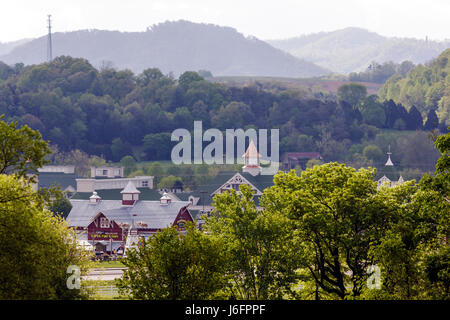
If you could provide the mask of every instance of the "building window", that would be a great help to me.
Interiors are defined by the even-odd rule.
[[[107,175],[108,173],[108,171],[107,170],[103,170],[103,175]]]
[[[148,181],[146,180],[144,181],[142,181],[142,187],[148,187]]]
[[[104,217],[103,216],[100,220],[100,227],[103,228],[108,228],[110,227],[110,223],[109,219],[108,219]]]
[[[237,191],[239,191],[239,184],[232,184],[232,188]]]
[[[123,194],[123,200],[133,200],[132,195],[133,194]]]

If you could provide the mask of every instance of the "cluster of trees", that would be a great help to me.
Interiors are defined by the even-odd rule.
[[[436,111],[437,115],[444,126],[450,125],[450,65],[449,61],[450,57],[450,49],[446,49],[439,57],[424,65],[419,65],[413,69],[405,76],[397,74],[390,78],[380,90],[379,95],[381,99],[386,100],[391,99],[398,103],[401,103],[408,108],[414,106],[424,115],[431,110]]]
[[[409,182],[396,187],[377,189],[373,169],[356,169],[337,163],[329,163],[307,169],[298,176],[293,172],[276,174],[273,187],[266,189],[261,199],[262,211],[256,209],[251,188],[244,185],[238,194],[235,190],[215,196],[214,210],[201,230],[188,225],[185,230],[165,229],[145,242],[140,250],[130,251],[124,262],[129,268],[118,282],[120,288],[131,292],[131,297],[138,299],[201,299],[224,298],[247,299],[450,299],[450,252],[447,239],[450,233],[449,170],[450,134],[438,136],[435,144],[441,154],[433,176],[425,175],[419,183]],[[47,142],[42,141],[40,133],[25,126],[18,129],[17,124],[0,121],[0,167],[5,169],[0,178],[0,299],[78,299],[87,297],[81,290],[69,288],[67,270],[70,265],[78,265],[84,273],[88,265],[88,254],[77,247],[74,234],[63,219],[52,214],[47,208],[61,206],[50,199],[60,196],[55,190],[33,191],[31,173],[35,173],[50,152]],[[366,282],[373,278],[382,286],[374,291]]]
[[[293,172],[276,174],[273,186],[265,190],[260,202],[263,209],[258,211],[253,200],[253,193],[248,186],[242,185],[239,193],[234,190],[215,196],[213,212],[206,218],[201,232],[190,225],[181,235],[173,228],[165,229],[144,243],[143,248],[131,252],[124,262],[129,268],[118,283],[121,290],[130,290],[132,299],[214,299],[218,298],[247,299],[443,299],[450,299],[450,254],[448,239],[450,233],[449,168],[450,134],[439,136],[435,143],[441,154],[434,176],[427,175],[418,183],[408,182],[393,188],[385,187],[377,189],[374,169],[356,169],[337,163],[318,165],[303,171],[299,177]]]
[[[85,60],[62,56],[49,63],[31,66],[17,65],[13,67],[0,64],[0,114],[5,114],[5,120],[14,121],[39,131],[60,154],[71,155],[54,159],[62,163],[74,162],[87,164],[78,172],[81,176],[86,172],[89,160],[79,152],[98,157],[94,161],[101,159],[117,162],[126,156],[131,156],[138,162],[148,160],[169,160],[172,148],[176,142],[170,141],[171,132],[179,127],[192,130],[194,120],[202,120],[204,130],[212,127],[224,130],[230,128],[280,128],[280,152],[291,151],[319,151],[326,161],[349,161],[353,155],[351,147],[356,144],[369,144],[382,129],[413,130],[440,128],[446,130],[431,109],[424,124],[420,108],[411,107],[408,111],[401,105],[390,101],[380,102],[375,95],[368,96],[365,87],[353,84],[340,87],[335,100],[328,96],[312,96],[292,90],[266,90],[259,85],[231,86],[208,81],[195,72],[185,72],[176,80],[157,69],[146,69],[138,76],[127,70],[120,71],[107,67],[97,70]]]
[[[400,75],[405,77],[408,72],[415,67],[414,62],[408,61],[404,61],[398,64],[391,61],[380,64],[374,61],[367,67],[367,70],[362,72],[352,72],[348,75],[350,81],[369,82],[380,83],[384,84],[389,78],[396,74]]]
[[[342,86],[338,88],[337,97],[341,105],[348,110],[352,108],[357,112],[359,111],[358,116],[367,124],[372,125],[378,128],[382,128],[400,130],[425,130],[430,131],[439,127],[444,133],[446,129],[444,122],[440,122],[434,109],[429,110],[425,123],[420,111],[413,105],[408,110],[400,103],[396,104],[392,99],[381,101],[377,95],[367,96],[367,90],[365,86],[359,84],[351,83]]]
[[[37,169],[47,162],[43,159],[50,151],[46,142],[42,140],[39,132],[32,130],[26,126],[18,129],[16,123],[7,124],[0,120],[0,152],[2,156],[0,160],[1,173],[0,178],[0,299],[79,299],[86,298],[87,294],[78,289],[69,289],[67,282],[68,277],[67,270],[70,265],[77,265],[83,273],[87,271],[88,261],[88,254],[77,246],[74,231],[69,228],[66,222],[60,215],[64,215],[60,191],[54,189],[35,191],[32,186],[34,181],[32,173],[38,174]],[[54,212],[46,209],[50,207]]]

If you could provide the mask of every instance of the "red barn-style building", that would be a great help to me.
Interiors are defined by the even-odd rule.
[[[103,251],[110,252],[135,245],[139,238],[147,238],[163,228],[170,227],[176,227],[180,232],[184,232],[186,222],[195,222],[188,209],[190,201],[173,201],[166,193],[157,201],[139,200],[139,192],[131,181],[121,192],[122,200],[102,200],[95,191],[89,200],[71,200],[72,208],[67,218],[68,225],[76,229],[80,240],[86,240],[95,247],[97,251]]]

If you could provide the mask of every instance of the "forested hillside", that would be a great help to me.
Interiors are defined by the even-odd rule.
[[[400,63],[404,61],[410,61],[416,64],[420,63],[424,63],[436,57],[444,50],[450,47],[450,41],[439,42],[424,39],[396,38],[385,37],[361,28],[345,28],[345,29],[328,32],[324,32],[281,40],[271,40],[267,42],[272,45],[292,54],[297,57],[313,62],[323,67],[337,72],[344,73],[363,71],[374,61],[380,64],[391,61],[395,63]]]
[[[171,131],[178,128],[193,129],[193,120],[203,120],[203,130],[212,127],[223,130],[229,128],[280,128],[280,152],[291,151],[319,151],[326,161],[342,161],[358,167],[370,165],[382,165],[385,161],[385,154],[390,144],[394,152],[393,159],[400,168],[423,171],[434,169],[437,154],[426,132],[422,132],[423,120],[421,115],[414,107],[407,111],[403,106],[392,101],[379,101],[375,95],[368,96],[365,86],[354,84],[341,86],[336,95],[314,95],[291,89],[265,90],[256,84],[236,87],[207,81],[195,72],[185,72],[177,79],[164,75],[159,69],[147,69],[138,75],[126,70],[119,71],[111,68],[96,69],[86,60],[62,56],[49,63],[31,66],[17,65],[10,67],[0,62],[0,114],[5,114],[5,121],[17,121],[41,132],[43,137],[63,151],[79,149],[89,154],[102,156],[108,160],[117,161],[127,155],[132,155],[137,161],[150,160],[169,160],[173,144],[170,140]],[[440,124],[438,120],[430,124],[427,130],[435,129]]]
[[[24,39],[15,41],[7,42],[0,42],[0,56],[8,54],[10,52],[16,47],[20,45],[24,44],[32,40],[33,39]]]
[[[99,67],[105,64],[110,64],[119,69],[129,69],[138,74],[148,67],[156,67],[165,73],[173,72],[177,76],[187,70],[209,70],[215,75],[281,76],[286,77],[308,77],[329,74],[327,70],[314,64],[297,58],[271,46],[265,42],[251,37],[246,37],[232,28],[206,24],[193,23],[186,21],[178,21],[161,23],[153,26],[145,32],[126,32],[95,30],[87,30],[52,34],[54,56],[66,55],[88,59],[94,66]],[[16,47],[8,55],[0,56],[0,60],[10,64],[18,63],[35,64],[47,61],[46,49],[48,44],[45,36]]]
[[[435,59],[429,63],[417,66],[405,76],[397,75],[392,76],[379,91],[380,98],[385,99],[391,99],[406,106],[408,108],[414,106],[421,112],[423,116],[435,111],[441,121],[446,123],[447,127],[450,123],[450,49],[447,49]]]

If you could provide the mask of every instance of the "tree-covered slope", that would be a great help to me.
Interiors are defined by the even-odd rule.
[[[128,70],[118,70],[111,68],[96,69],[87,60],[62,56],[49,63],[30,66],[16,65],[12,67],[0,63],[0,115],[4,114],[4,122],[14,121],[40,131],[44,139],[64,153],[79,149],[88,154],[101,156],[108,160],[117,161],[131,154],[137,161],[156,160],[170,160],[172,147],[177,143],[171,140],[171,133],[178,128],[193,129],[194,120],[202,120],[204,130],[209,128],[228,129],[248,128],[263,129],[280,129],[280,155],[285,152],[320,152],[325,161],[338,161],[350,163],[356,167],[385,164],[384,153],[390,144],[395,152],[394,162],[405,168],[419,169],[421,173],[434,167],[436,158],[426,132],[419,132],[409,139],[399,139],[397,134],[403,131],[422,130],[423,118],[414,107],[409,112],[400,104],[390,101],[380,102],[375,95],[368,96],[365,87],[354,84],[341,86],[338,90],[337,101],[335,95],[271,86],[266,90],[257,82],[243,86],[227,85],[206,80],[194,72],[185,72],[177,79],[163,74],[159,69],[148,69],[137,75]],[[437,128],[440,120],[436,119],[425,130]],[[393,135],[380,137],[386,129],[394,131]],[[375,153],[372,148],[364,150],[371,145],[377,146]]]
[[[211,24],[200,24],[183,21],[159,23],[145,32],[120,32],[116,31],[88,30],[63,33],[54,33],[53,38],[53,56],[66,55],[88,59],[96,68],[111,63],[115,67],[121,69],[128,69],[138,73],[149,67],[157,67],[164,73],[173,72],[176,76],[187,70],[209,70],[215,75],[281,76],[286,77],[308,77],[328,74],[327,70],[312,63],[304,61],[271,46],[265,42],[251,37],[245,37],[233,28],[216,26]],[[45,62],[47,58],[47,37],[41,37],[14,49],[8,54],[0,57],[0,61],[10,64],[18,63],[33,64]]]
[[[427,64],[417,66],[404,77],[397,75],[391,77],[379,91],[380,98],[385,99],[391,99],[398,103],[401,103],[409,108],[414,105],[423,115],[428,114],[431,110],[435,110],[440,120],[445,121],[448,126],[450,123],[450,48],[439,54],[439,57]]]
[[[275,47],[290,53],[299,58],[316,63],[318,65],[336,72],[347,73],[361,71],[365,70],[373,61],[380,63],[391,61],[398,63],[408,60],[416,64],[425,62],[436,57],[441,52],[450,46],[450,41],[440,42],[407,38],[393,38],[385,37],[363,29],[357,28],[345,28],[345,29],[329,32],[325,32],[281,40],[270,40],[269,43]]]

